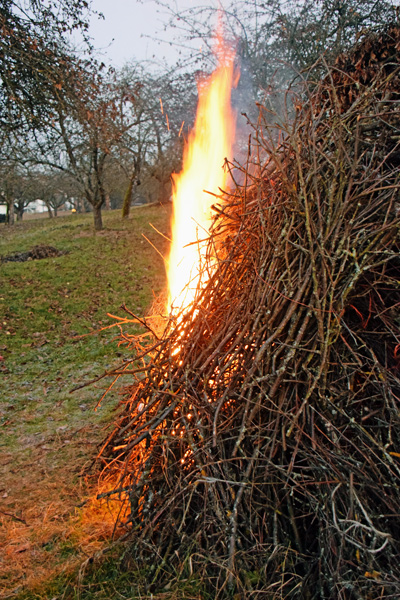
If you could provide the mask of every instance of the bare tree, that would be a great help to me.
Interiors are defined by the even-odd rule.
[[[16,218],[18,221],[22,220],[25,209],[36,199],[32,193],[31,182],[29,174],[23,166],[15,159],[10,159],[0,161],[0,191],[1,203],[6,205],[7,209],[6,221],[8,225],[13,226]]]
[[[328,62],[332,62],[338,54],[349,49],[363,35],[377,27],[382,27],[399,19],[399,3],[385,0],[270,0],[266,3],[262,0],[232,0],[223,10],[223,21],[227,36],[236,42],[237,50],[243,68],[247,71],[246,86],[251,86],[253,98],[263,98],[274,82],[286,84],[298,71],[310,67],[323,54]],[[190,61],[194,64],[206,64],[212,62],[213,33],[220,11],[211,7],[201,6],[179,10],[162,0],[157,1],[170,16],[169,28],[177,30],[176,45],[182,48],[182,57],[180,64]]]
[[[196,102],[196,90],[194,74],[170,72],[166,71],[155,74],[146,73],[135,64],[130,64],[125,67],[119,75],[122,86],[136,81],[136,92],[135,99],[121,119],[120,130],[123,132],[120,139],[118,160],[126,175],[128,181],[123,206],[123,217],[127,217],[134,189],[146,181],[148,189],[155,186],[149,185],[151,180],[157,183],[157,199],[163,202],[170,194],[170,181],[171,173],[179,168],[182,154],[182,143],[186,130],[193,124]]]
[[[87,34],[88,24],[87,20],[90,13],[90,2],[86,0],[49,0],[42,2],[35,0],[2,0],[0,5],[0,126],[3,132],[45,127],[54,110],[53,95],[53,86],[60,82],[60,73],[65,72],[72,59],[65,36],[73,31],[80,31],[86,43],[86,48],[90,49]]]
[[[95,230],[102,230],[102,215],[101,210],[106,200],[105,178],[106,166],[111,154],[121,135],[117,119],[117,91],[113,83],[101,75],[101,68],[92,61],[90,64],[76,61],[73,69],[63,74],[62,83],[54,86],[55,112],[45,132],[36,132],[32,144],[31,160],[64,173],[74,178],[81,193],[93,210]]]

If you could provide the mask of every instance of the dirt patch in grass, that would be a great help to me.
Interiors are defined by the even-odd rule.
[[[60,256],[67,253],[67,251],[62,251],[52,246],[42,244],[33,247],[32,249],[26,252],[18,252],[4,256],[0,257],[1,262],[24,262],[30,260],[38,260],[42,259],[55,257]]]

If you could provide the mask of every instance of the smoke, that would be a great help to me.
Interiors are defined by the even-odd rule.
[[[232,105],[237,117],[235,144],[233,150],[233,163],[239,165],[246,165],[249,161],[255,163],[259,158],[252,156],[252,148],[259,133],[260,118],[264,127],[268,127],[270,136],[274,137],[276,141],[282,138],[282,133],[286,126],[293,118],[294,112],[293,103],[296,74],[294,70],[285,64],[281,63],[273,65],[271,61],[268,65],[263,64],[262,73],[266,79],[260,79],[260,68],[256,69],[257,64],[241,56],[240,61],[240,78],[237,86],[232,92]],[[239,168],[234,171],[235,181],[242,183]],[[259,155],[261,147],[257,143]]]

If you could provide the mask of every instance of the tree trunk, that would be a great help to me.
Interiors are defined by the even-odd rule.
[[[55,217],[57,217],[58,212],[58,208],[56,205],[53,209],[54,218]]]
[[[171,194],[171,190],[169,190],[168,185],[169,181],[166,182],[162,177],[159,181],[158,198],[158,202],[161,204],[165,203],[169,198]]]
[[[131,201],[132,199],[132,194],[134,178],[132,176],[129,181],[128,187],[126,191],[123,203],[122,214],[122,218],[125,218],[124,219],[129,217]]]
[[[102,205],[94,205],[93,207],[94,221],[94,227],[96,231],[99,231],[103,229],[101,206]]]
[[[47,205],[48,214],[50,219],[53,218],[53,213],[52,209],[50,205]]]
[[[14,203],[13,200],[12,200],[7,203],[7,219],[8,225],[14,225],[15,221]]]

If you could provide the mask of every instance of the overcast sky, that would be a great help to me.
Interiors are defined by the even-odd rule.
[[[177,58],[177,49],[168,44],[158,43],[154,38],[159,38],[172,41],[174,32],[169,30],[163,30],[168,18],[166,11],[153,0],[144,0],[141,4],[135,0],[92,0],[92,8],[104,14],[105,20],[93,18],[91,22],[90,33],[93,39],[94,46],[102,51],[102,61],[119,68],[127,61],[132,59],[141,60],[152,60],[160,63],[167,62],[172,64]],[[170,4],[178,9],[204,5],[217,6],[219,0],[178,0]]]

